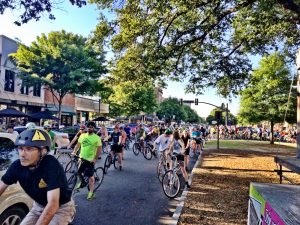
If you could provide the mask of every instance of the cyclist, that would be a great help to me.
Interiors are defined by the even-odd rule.
[[[190,188],[190,186],[188,182],[188,177],[185,165],[184,158],[185,149],[185,145],[183,141],[180,137],[179,133],[176,129],[173,134],[173,137],[170,144],[170,151],[172,151],[174,155],[175,152],[176,157],[183,175],[187,187]],[[172,167],[172,160],[171,162],[171,169]]]
[[[81,135],[81,134],[86,133],[86,127],[85,125],[81,125],[79,130],[70,143],[67,148],[71,148],[76,141],[78,140]]]
[[[56,138],[55,134],[51,129],[51,125],[47,124],[46,125],[45,123],[44,128],[48,133],[51,139],[51,150],[54,150],[55,148],[55,142]]]
[[[66,225],[71,222],[75,212],[75,206],[73,201],[71,198],[71,190],[68,189],[67,179],[63,169],[57,159],[53,156],[48,154],[51,146],[51,140],[46,131],[37,129],[30,129],[22,132],[17,138],[15,144],[18,148],[19,155],[19,159],[12,163],[10,167],[2,177],[0,183],[0,196],[5,191],[8,186],[18,182],[24,190],[33,200],[33,206],[20,225],[51,224],[55,224]]]
[[[165,134],[160,135],[154,142],[154,143],[153,147],[152,152],[155,152],[155,149],[158,145],[158,153],[161,154],[162,154],[164,150],[168,149],[169,149],[171,141],[171,139],[172,131],[170,129],[166,129],[164,133]],[[165,151],[165,154],[167,154],[170,152],[168,151],[169,150]]]
[[[115,158],[114,157],[114,154],[118,154],[118,158],[119,168],[120,172],[122,169],[122,144],[121,146],[122,140],[122,136],[120,131],[119,130],[119,126],[117,125],[115,125],[114,130],[112,134],[108,136],[108,139],[112,138],[112,144],[110,153],[111,155],[111,159]]]
[[[188,132],[188,130],[183,130],[183,132],[181,138],[184,144],[185,151],[184,154],[184,160],[186,168],[186,171],[188,171],[189,160],[190,146],[190,136]]]
[[[128,138],[130,139],[131,135],[131,129],[127,123],[124,129],[124,131],[125,131]]]
[[[120,129],[121,137],[122,152],[122,160],[124,160],[124,150],[126,146],[125,147],[126,143],[127,136],[126,132],[125,132],[123,127],[121,125]]]
[[[94,122],[88,122],[87,127],[87,133],[80,135],[78,142],[75,147],[72,154],[76,154],[79,148],[81,148],[80,152],[80,156],[83,160],[78,170],[78,174],[80,179],[79,183],[76,185],[75,189],[78,189],[85,185],[84,182],[83,172],[88,178],[89,176],[89,191],[87,197],[88,200],[92,200],[95,196],[94,191],[93,193],[95,180],[93,173],[94,175],[94,167],[96,162],[98,158],[101,153],[102,147],[102,143],[100,137],[96,134],[94,132],[96,125]]]
[[[108,136],[108,132],[106,127],[104,126],[106,125],[101,125],[101,127],[97,133],[97,136],[98,134],[101,138],[102,143],[103,145],[103,149],[104,147],[107,151],[107,141],[105,141]]]

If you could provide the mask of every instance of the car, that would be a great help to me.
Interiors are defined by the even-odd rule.
[[[59,148],[64,148],[68,146],[70,142],[68,133],[64,133],[54,130],[53,131],[55,134],[55,146]],[[14,127],[14,131],[18,131],[16,132],[20,133],[25,130],[26,130],[26,126],[16,126],[18,127]],[[43,129],[43,127],[37,126],[36,127],[36,128],[41,129]]]
[[[0,225],[4,224],[15,225],[20,224],[23,218],[24,218],[31,208],[33,203],[31,199],[23,190],[19,184],[14,184],[9,186],[6,190],[0,197]],[[11,164],[13,162],[18,158],[18,153],[14,143],[17,137],[18,136],[13,134],[7,133],[2,133],[1,131],[0,136],[0,178],[2,177],[7,169]]]
[[[107,131],[108,131],[108,135],[111,135],[113,133],[114,129],[114,127],[106,127]]]

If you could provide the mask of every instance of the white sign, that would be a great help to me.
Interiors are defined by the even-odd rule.
[[[217,124],[217,121],[211,121],[212,126],[213,125]]]

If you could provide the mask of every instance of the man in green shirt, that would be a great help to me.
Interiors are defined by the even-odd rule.
[[[89,177],[89,192],[87,197],[88,201],[93,199],[95,195],[93,191],[94,189],[94,185],[95,179],[93,173],[94,175],[94,168],[96,161],[98,158],[101,152],[102,148],[102,143],[100,137],[96,134],[94,132],[94,128],[95,130],[96,126],[94,122],[89,122],[87,125],[87,133],[83,134],[79,137],[78,142],[75,147],[73,153],[75,155],[79,148],[81,148],[80,153],[80,157],[83,161],[80,166],[78,170],[79,177],[81,182],[76,185],[76,188],[80,188],[84,182],[83,174],[84,172],[87,177]]]
[[[54,150],[55,148],[55,140],[56,142],[55,137],[55,133],[51,130],[51,126],[49,124],[45,124],[44,127],[44,131],[45,129],[48,133],[51,139],[51,150]]]

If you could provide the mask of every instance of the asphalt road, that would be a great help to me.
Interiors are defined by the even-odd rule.
[[[105,176],[102,184],[96,193],[96,197],[91,201],[86,200],[87,192],[87,188],[83,189],[74,196],[77,212],[72,225],[145,225],[168,224],[172,215],[176,208],[177,204],[177,200],[169,200],[164,194],[160,183],[156,175],[156,171],[157,159],[146,160],[141,153],[136,157],[131,150],[125,152],[123,170],[121,171],[114,169],[113,165],[109,168],[108,172]],[[102,159],[97,162],[97,166],[103,166],[106,154],[102,154]],[[196,160],[191,160],[193,161],[189,166],[191,169]]]

